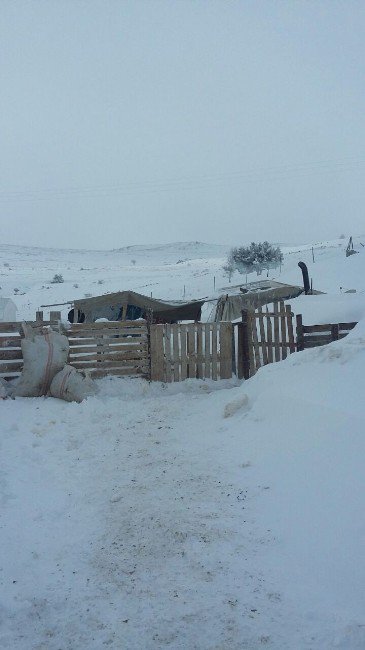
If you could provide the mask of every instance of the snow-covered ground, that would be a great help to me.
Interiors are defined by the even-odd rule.
[[[1,439],[0,647],[15,650],[98,650],[109,647],[118,650],[160,649],[233,650],[267,648],[278,650],[359,650],[365,648],[365,559],[364,456],[365,326],[362,321],[346,338],[331,345],[295,354],[285,361],[261,369],[253,379],[242,383],[189,380],[177,385],[150,384],[138,379],[105,378],[99,381],[100,393],[79,405],[46,398],[0,401]],[[219,288],[227,283],[220,270],[223,256],[218,250],[191,253],[191,245],[185,245],[186,262],[181,251],[149,253],[132,265],[125,250],[111,253],[48,251],[2,247],[0,283],[8,296],[14,285],[26,294],[16,297],[20,318],[31,317],[41,303],[67,300],[79,274],[80,291],[98,293],[97,279],[104,279],[103,291],[138,288],[138,282],[157,282],[153,296],[177,298],[180,283],[190,289],[187,298],[213,294],[213,275]],[[309,267],[317,288],[329,291],[328,295],[296,298],[307,322],[361,319],[364,315],[365,251],[346,259],[341,241],[317,247],[315,264]],[[300,283],[298,259],[311,260],[310,248],[286,254],[280,280]],[[64,285],[49,285],[49,278],[60,271],[65,277]],[[357,289],[357,294],[344,294],[343,289]]]

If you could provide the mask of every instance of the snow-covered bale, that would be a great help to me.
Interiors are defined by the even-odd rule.
[[[67,337],[49,329],[44,329],[36,332],[30,327],[25,328],[25,337],[21,343],[24,365],[22,373],[13,392],[13,396],[35,397],[47,394],[54,376],[63,368],[67,361],[69,349],[69,345]]]
[[[4,399],[9,396],[10,392],[9,387],[9,385],[7,381],[1,378],[0,379],[0,399]]]
[[[79,402],[83,401],[86,398],[97,393],[97,388],[95,383],[84,371],[78,371],[70,365],[66,365],[53,379],[50,388],[50,392],[51,396],[70,402],[74,401]]]

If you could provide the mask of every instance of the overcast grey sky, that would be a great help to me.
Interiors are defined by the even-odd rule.
[[[341,0],[239,0],[0,0],[0,77],[1,99],[0,124],[0,216],[2,243],[68,247],[109,248],[132,244],[192,240],[238,244],[260,239],[302,242],[364,232],[365,166],[365,1]]]

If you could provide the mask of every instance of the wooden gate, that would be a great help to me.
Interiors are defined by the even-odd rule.
[[[96,378],[112,374],[120,376],[137,375],[148,377],[149,373],[148,348],[148,336],[147,323],[141,319],[137,321],[125,321],[72,324],[67,331],[70,349],[68,363],[77,369],[89,370],[92,377]]]
[[[233,367],[232,359],[233,355],[233,328],[232,323],[226,322],[218,323],[164,324],[150,326],[151,380],[156,381],[172,382],[181,381],[188,378],[196,378],[205,379],[210,378],[214,380],[231,378]]]
[[[243,310],[242,315],[242,323],[238,323],[238,352],[237,365],[238,377],[246,379],[254,375],[261,366],[286,359],[287,355],[296,351],[293,328],[293,315],[290,305],[286,305],[282,301],[273,303],[273,307],[271,311],[267,305],[264,310],[261,306],[255,311]]]

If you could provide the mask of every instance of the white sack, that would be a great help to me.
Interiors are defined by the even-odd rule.
[[[51,396],[70,402],[75,401],[80,402],[87,397],[93,395],[98,391],[95,382],[84,372],[78,371],[71,366],[67,365],[54,377],[50,387],[50,392]]]
[[[69,345],[67,337],[49,329],[42,329],[41,333],[35,331],[31,328],[24,328],[25,332],[25,337],[21,342],[24,365],[22,373],[13,392],[14,396],[34,397],[44,395],[48,393],[53,377],[63,368],[67,361],[69,349]]]

